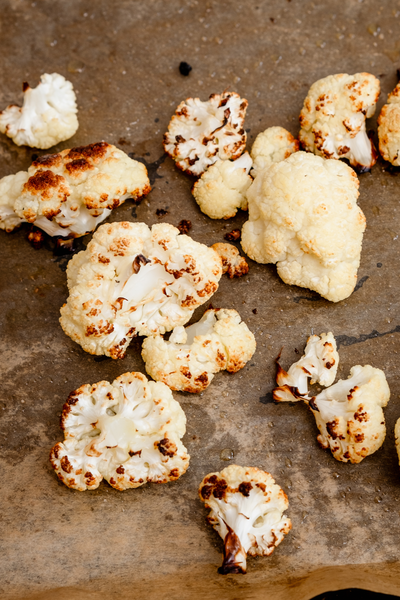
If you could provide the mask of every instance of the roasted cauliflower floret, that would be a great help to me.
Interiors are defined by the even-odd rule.
[[[206,302],[217,289],[222,272],[221,260],[215,251],[185,235],[180,235],[178,229],[168,224],[155,224],[151,230],[143,223],[118,222],[101,226],[90,241],[86,250],[76,254],[68,264],[67,273],[70,293],[67,302],[61,309],[60,322],[64,332],[91,354],[104,354],[116,359],[123,357],[132,338],[136,335],[148,335],[163,333],[187,322],[197,307]]]
[[[142,355],[147,373],[157,381],[161,381],[174,390],[196,393],[200,392],[207,388],[216,373],[225,369],[233,374],[245,366],[255,352],[256,344],[254,336],[235,310],[221,309],[211,309],[206,311],[201,320],[185,329],[181,326],[175,327],[168,341],[164,340],[160,335],[148,337],[143,341]]]
[[[326,334],[314,335],[309,337],[302,357],[296,363],[292,364],[287,373],[279,364],[280,355],[277,360],[278,370],[276,379],[279,387],[273,391],[273,397],[275,401],[295,401],[303,399],[308,396],[308,380],[311,379],[310,384],[319,383],[324,386],[328,386],[332,385],[335,379],[339,362],[339,356],[337,351],[336,341],[332,333],[330,332]]]
[[[301,129],[298,137],[304,149],[324,157],[337,159],[344,158],[349,160],[350,164],[361,171],[368,170],[376,163],[377,155],[376,151],[366,132],[365,121],[374,114],[380,91],[380,84],[378,79],[369,73],[358,73],[352,76],[344,73],[329,76],[319,80],[312,85],[304,102],[303,108],[300,114],[300,121]]]
[[[24,99],[22,108],[15,105],[10,105],[0,113],[0,132],[4,133],[14,141],[18,146],[25,145],[37,148],[46,149],[70,138],[76,133],[78,126],[76,98],[72,84],[61,75],[55,73],[42,75],[40,84],[36,88],[32,89],[27,82],[23,84]]]
[[[389,94],[387,102],[382,108],[381,112],[378,118],[378,126],[379,148],[381,154],[383,158],[395,166],[400,166],[400,83],[398,83],[394,90]]]
[[[222,263],[222,270],[223,274],[227,273],[230,279],[237,278],[246,275],[249,270],[248,264],[244,257],[242,257],[236,247],[231,244],[225,243],[216,243],[211,246],[220,256]]]
[[[394,430],[395,436],[395,443],[397,452],[399,459],[399,464],[400,462],[400,418],[396,421],[395,428],[395,432]]]
[[[235,159],[239,157],[245,149],[246,141],[246,133],[243,128],[243,124],[248,102],[234,92],[225,92],[221,94],[212,94],[207,102],[203,102],[198,98],[188,98],[179,105],[169,124],[168,131],[164,136],[164,148],[181,170],[189,174],[197,176],[201,175],[207,168],[218,160]]]
[[[58,154],[42,156],[33,162],[27,173],[22,172],[0,179],[0,228],[10,231],[22,222],[33,223],[51,236],[78,237],[92,231],[117,207],[130,197],[137,201],[151,190],[146,168],[143,164],[130,158],[127,154],[113,146],[104,142],[66,150]]]
[[[69,487],[81,491],[97,488],[104,477],[112,487],[120,491],[140,486],[147,482],[164,483],[177,479],[188,469],[189,457],[181,441],[186,429],[186,417],[178,402],[174,399],[170,390],[163,384],[149,381],[142,373],[124,373],[112,383],[102,381],[92,385],[84,385],[71,393],[63,408],[61,426],[64,431],[65,440],[56,444],[50,452],[51,463],[61,481]]]
[[[288,499],[284,491],[276,483],[270,474],[257,468],[231,465],[220,472],[211,473],[204,478],[199,488],[199,494],[200,498],[210,510],[208,519],[224,541],[224,558],[222,566],[218,570],[220,574],[239,573],[246,573],[246,560],[247,554],[253,556],[260,555],[269,556],[282,541],[291,528],[291,521],[283,513],[288,507]]]
[[[293,153],[299,151],[299,141],[293,137],[291,133],[279,126],[275,126],[269,128],[257,135],[251,150],[251,157],[253,161],[251,176],[255,177],[258,172],[276,162],[279,162],[287,158]]]
[[[314,290],[330,301],[337,302],[349,296],[355,287],[360,258],[363,233],[366,225],[365,216],[357,204],[359,181],[353,170],[340,161],[327,160],[309,153],[297,152],[283,161],[273,164],[258,175],[247,192],[249,204],[249,220],[243,225],[241,243],[245,253],[254,260],[261,263],[276,263],[278,273],[285,283]]]
[[[192,192],[202,212],[214,219],[227,219],[236,215],[238,209],[247,210],[247,202],[246,193],[252,182],[252,179],[248,173],[252,165],[252,161],[249,154],[246,151],[242,156],[234,161],[219,159],[205,171],[199,179],[194,185]]]

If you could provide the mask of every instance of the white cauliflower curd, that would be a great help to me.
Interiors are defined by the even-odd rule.
[[[164,149],[182,171],[195,176],[201,175],[207,168],[218,160],[235,159],[239,157],[245,149],[246,141],[246,133],[243,128],[244,119],[248,103],[235,92],[225,92],[221,94],[212,94],[207,102],[203,102],[198,98],[188,98],[179,105],[169,124],[168,131],[164,136]]]
[[[361,171],[369,170],[376,162],[377,153],[366,131],[365,121],[374,114],[380,91],[380,84],[378,79],[369,73],[358,73],[352,76],[344,73],[329,76],[319,80],[312,85],[305,100],[300,116],[301,129],[299,135],[300,142],[304,149],[324,157],[337,159],[344,158],[349,160],[350,164]]]
[[[147,482],[164,483],[178,479],[188,468],[189,456],[181,441],[186,429],[186,417],[178,402],[174,399],[170,390],[164,384],[148,381],[144,374],[132,372],[121,375],[112,383],[101,381],[93,385],[84,385],[71,393],[62,410],[61,425],[66,439],[56,444],[51,450],[50,461],[60,480],[69,487],[80,491],[96,489],[104,477],[111,486],[120,491],[140,486]]]
[[[86,250],[75,255],[68,264],[67,270],[69,293],[68,301],[61,309],[60,322],[64,332],[91,354],[106,355],[115,359],[123,357],[132,338],[136,335],[149,335],[166,332],[188,321],[197,307],[206,302],[217,289],[222,272],[221,260],[215,251],[185,235],[180,235],[178,229],[168,224],[155,224],[151,230],[143,223],[117,222],[103,225],[95,233]]]
[[[76,133],[78,126],[76,98],[72,84],[58,73],[41,75],[40,84],[35,88],[31,88],[27,82],[23,84],[24,99],[22,108],[12,104],[0,113],[0,132],[4,133],[14,141],[18,146],[25,145],[36,148],[46,149],[70,138]]]
[[[395,166],[400,166],[400,83],[398,83],[394,90],[389,94],[387,102],[382,108],[381,112],[378,118],[378,126],[379,148],[381,154],[383,158]]]
[[[258,134],[251,149],[251,157],[253,161],[251,176],[255,177],[258,172],[276,162],[279,162],[287,158],[293,153],[299,151],[299,141],[292,136],[287,130],[279,126],[273,126]]]
[[[233,161],[219,159],[205,171],[194,185],[192,192],[202,212],[214,219],[228,219],[236,215],[238,209],[247,210],[247,202],[246,193],[252,182],[252,179],[248,173],[252,165],[252,161],[249,154],[246,151],[241,157]]]
[[[278,273],[285,283],[314,290],[330,301],[337,302],[349,296],[355,287],[360,259],[363,233],[366,225],[365,216],[357,204],[359,181],[353,170],[342,162],[334,160],[327,160],[309,153],[297,152],[283,161],[273,164],[259,173],[247,193],[249,208],[249,220],[243,225],[241,241],[244,252],[251,258],[260,263],[276,263]]]
[[[58,154],[46,155],[35,160],[28,171],[7,176],[0,180],[0,228],[9,232],[23,222],[29,222],[42,229],[51,236],[78,237],[94,230],[98,224],[108,217],[112,209],[118,207],[128,198],[138,200],[151,190],[146,168],[143,164],[130,158],[126,153],[104,141],[86,146],[64,150]]]
[[[235,310],[223,309],[209,309],[198,322],[185,328],[181,326],[175,327],[168,341],[163,339],[160,335],[148,337],[143,341],[142,355],[147,373],[157,381],[161,381],[167,385],[173,390],[196,393],[200,392],[207,388],[216,373],[222,370],[234,373],[243,368],[253,355],[256,348],[256,344],[254,336]]]
[[[291,528],[291,521],[283,514],[288,507],[288,499],[284,491],[275,482],[270,474],[254,467],[242,467],[235,465],[231,465],[220,472],[208,474],[203,480],[199,488],[199,497],[210,510],[208,520],[224,541],[224,555],[223,564],[218,570],[220,574],[241,573],[246,573],[246,562],[247,554],[253,556],[260,555],[269,556],[282,541]]]

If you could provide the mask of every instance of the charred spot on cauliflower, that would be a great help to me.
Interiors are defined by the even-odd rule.
[[[132,372],[121,375],[112,383],[102,381],[92,385],[84,385],[70,395],[63,408],[60,427],[64,430],[65,440],[54,445],[50,454],[50,461],[60,480],[67,486],[80,491],[97,488],[104,477],[112,487],[120,491],[140,486],[147,482],[164,483],[178,479],[188,468],[189,456],[181,441],[186,429],[186,417],[178,402],[174,399],[170,390],[164,384],[148,381],[144,374]]]
[[[61,309],[60,322],[64,332],[91,354],[104,354],[116,359],[123,357],[132,338],[137,335],[149,335],[166,332],[188,321],[196,308],[208,300],[217,289],[222,272],[220,259],[215,251],[185,235],[180,235],[178,229],[168,224],[155,224],[151,230],[143,223],[120,222],[101,226],[94,235],[86,250],[76,254],[68,264],[67,274],[70,293],[67,302]]]
[[[234,92],[225,92],[221,94],[212,94],[207,102],[203,102],[198,98],[188,98],[179,105],[169,124],[168,131],[164,136],[164,148],[182,171],[195,176],[199,176],[218,159],[236,159],[242,154],[246,143],[246,133],[243,128],[243,124],[248,102]]]
[[[382,108],[381,112],[378,118],[378,126],[379,148],[381,154],[383,158],[395,166],[400,166],[400,82],[389,95],[387,102]]]
[[[199,488],[199,497],[210,510],[208,520],[224,541],[224,555],[223,564],[218,570],[220,574],[239,573],[246,573],[246,564],[247,554],[253,556],[260,555],[269,556],[282,541],[291,528],[291,521],[283,513],[288,507],[288,499],[284,491],[275,482],[272,476],[268,473],[256,468],[231,465],[220,472],[211,473],[204,478]]]
[[[216,243],[211,246],[219,255],[221,257],[223,274],[227,273],[230,279],[243,276],[247,274],[249,270],[248,264],[244,257],[242,257],[236,247],[231,244],[225,243]]]
[[[175,327],[168,341],[164,340],[160,335],[148,337],[143,341],[142,355],[147,373],[157,381],[161,381],[172,389],[193,393],[198,393],[206,389],[213,379],[215,374],[224,369],[233,373],[243,368],[253,355],[256,348],[256,344],[254,336],[235,310],[223,309],[209,309],[198,322],[185,328],[181,326]]]
[[[279,126],[275,126],[269,128],[257,135],[251,150],[251,157],[253,161],[251,176],[254,178],[258,172],[276,162],[280,162],[299,150],[299,141],[293,137],[293,135],[285,129]]]
[[[24,99],[22,108],[12,104],[0,113],[0,131],[10,137],[18,146],[25,145],[37,148],[46,149],[70,138],[76,133],[78,126],[76,98],[72,84],[58,73],[41,75],[40,83],[34,90],[27,83],[23,84]]]
[[[319,80],[312,85],[304,102],[303,108],[300,114],[300,121],[301,129],[298,137],[304,149],[324,157],[337,159],[344,158],[349,160],[350,164],[361,171],[369,170],[376,162],[377,154],[373,145],[366,132],[365,121],[374,114],[380,91],[380,84],[378,79],[369,73],[358,73],[352,76],[344,73],[329,76]]]

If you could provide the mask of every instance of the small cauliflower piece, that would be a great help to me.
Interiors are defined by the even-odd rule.
[[[276,483],[270,474],[257,468],[231,465],[219,472],[211,473],[204,478],[199,488],[199,497],[210,510],[208,519],[224,541],[224,557],[223,564],[218,570],[220,574],[239,573],[246,573],[246,560],[247,554],[253,556],[260,555],[269,556],[282,541],[291,528],[291,521],[283,513],[288,507],[288,499],[284,491]]]
[[[186,417],[178,402],[174,399],[170,390],[164,384],[148,381],[144,374],[132,372],[121,375],[112,383],[102,381],[92,385],[84,385],[71,393],[62,410],[61,425],[66,439],[56,444],[51,450],[50,461],[60,480],[69,487],[81,491],[97,488],[104,477],[112,487],[120,491],[140,486],[147,482],[164,483],[178,479],[188,468],[189,456],[181,441],[186,429]]]
[[[222,262],[222,270],[223,274],[228,273],[229,278],[240,277],[247,274],[249,270],[248,264],[244,257],[242,257],[236,247],[231,244],[225,243],[216,243],[211,246],[218,254],[221,258]]]
[[[247,100],[243,99],[235,92],[225,92],[221,94],[212,94],[207,102],[203,102],[198,98],[188,98],[179,105],[169,124],[168,131],[164,136],[164,149],[182,171],[195,176],[201,175],[207,168],[218,160],[237,159],[245,149],[246,141],[246,133],[243,128],[244,118],[248,104]]]
[[[315,417],[320,434],[317,439],[322,448],[330,448],[333,455],[337,460],[344,462],[359,463],[367,456],[378,450],[384,442],[386,431],[384,415],[382,408],[386,406],[390,397],[390,391],[384,372],[369,365],[364,366],[356,365],[350,369],[350,375],[348,379],[339,381],[310,400],[309,405]]]
[[[195,393],[199,393],[206,389],[213,379],[215,374],[224,369],[232,373],[239,371],[248,362],[255,352],[256,344],[254,336],[235,310],[223,309],[211,309],[206,311],[200,321],[186,328],[181,326],[175,327],[168,341],[164,340],[160,335],[148,337],[143,341],[142,355],[147,373],[155,380],[163,382],[173,390]]]
[[[23,84],[24,99],[22,108],[12,104],[0,113],[0,132],[4,133],[14,141],[18,146],[25,145],[36,148],[46,149],[70,138],[76,133],[78,126],[76,98],[72,84],[59,74],[45,74],[40,77],[41,82],[36,88],[32,89],[27,82]]]
[[[369,73],[358,73],[352,76],[344,73],[329,76],[319,80],[312,85],[305,100],[300,116],[301,129],[299,135],[300,142],[305,150],[312,152],[325,158],[347,158],[352,166],[362,171],[368,170],[376,163],[377,153],[366,131],[365,120],[374,114],[380,91],[380,84],[378,79]]]
[[[279,387],[273,390],[273,399],[278,402],[287,401],[296,401],[308,398],[308,380],[311,379],[311,384],[318,383],[324,386],[328,386],[332,385],[336,377],[339,361],[339,356],[337,350],[336,341],[332,333],[331,332],[318,335],[313,335],[308,338],[304,353],[300,360],[290,366],[288,373],[280,366],[279,362],[280,354],[277,360],[278,370],[276,379]]]
[[[132,338],[136,335],[148,335],[163,333],[187,322],[197,307],[206,302],[217,289],[219,280],[222,274],[221,260],[214,250],[193,240],[188,235],[180,235],[178,229],[168,224],[156,224],[150,229],[145,223],[117,222],[102,225],[95,234],[85,250],[75,255],[68,264],[67,273],[70,294],[65,305],[61,309],[60,322],[64,332],[91,354],[106,355],[115,359],[123,357]]]
[[[246,193],[252,182],[252,179],[248,173],[252,165],[252,161],[249,154],[246,151],[241,157],[233,161],[219,159],[205,171],[194,185],[192,192],[202,212],[214,219],[228,219],[235,216],[238,209],[247,210],[247,202]]]
[[[353,170],[342,162],[334,160],[327,160],[309,153],[297,152],[283,161],[273,164],[258,175],[247,192],[249,207],[249,220],[243,225],[241,242],[244,252],[251,258],[260,263],[276,263],[278,273],[285,283],[311,289],[332,302],[338,302],[351,294],[356,284],[363,234],[366,224],[365,216],[357,204],[359,181]]]
[[[23,222],[33,223],[51,236],[78,237],[94,230],[98,224],[108,217],[112,209],[118,207],[128,198],[138,200],[151,190],[146,168],[143,164],[132,159],[126,154],[114,146],[104,142],[62,151],[58,154],[43,156],[34,161],[28,171],[7,176],[0,180],[0,229],[10,231]]]
[[[258,172],[276,162],[280,162],[299,150],[299,141],[293,137],[293,135],[285,129],[279,126],[275,126],[269,128],[257,135],[251,150],[251,157],[253,161],[251,176],[254,178]]]
[[[389,94],[387,102],[382,108],[381,112],[378,118],[378,126],[379,148],[381,154],[383,158],[395,166],[400,166],[400,83],[398,83],[394,90]]]
[[[396,421],[394,433],[395,433],[395,443],[398,456],[399,460],[399,465],[400,463],[400,418]]]

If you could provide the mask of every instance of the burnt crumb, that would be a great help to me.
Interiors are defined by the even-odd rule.
[[[184,76],[188,76],[192,69],[191,65],[184,61],[182,61],[179,65],[179,70],[180,74]]]
[[[377,268],[381,268],[382,267],[382,263],[377,263],[376,267],[377,265]]]
[[[38,159],[39,155],[35,153],[31,155],[31,158],[32,162],[36,161]]]
[[[240,240],[241,236],[241,232],[239,229],[235,229],[230,232],[225,234],[224,237],[227,241],[236,241]]]
[[[62,256],[74,253],[75,251],[74,242],[74,238],[66,238],[68,239],[61,238],[57,238],[56,240],[56,244],[54,250],[54,255],[58,256]]]
[[[270,19],[269,19],[271,23],[274,23],[275,22],[275,18],[270,17]]]
[[[44,232],[38,229],[34,228],[32,228],[28,235],[28,240],[33,247],[33,248],[37,249],[41,249],[43,245],[45,237]]]
[[[156,209],[155,213],[157,217],[162,217],[168,214],[168,210],[160,208],[158,209]]]
[[[118,144],[121,145],[128,145],[131,143],[126,140],[126,139],[121,137],[118,141]]]
[[[190,230],[192,228],[192,224],[190,220],[186,220],[184,219],[180,221],[177,227],[181,234],[187,234]]]
[[[158,117],[154,119],[154,122],[157,123],[159,122],[159,118]]]
[[[257,308],[255,308],[251,311],[254,312],[252,313],[256,315],[258,311],[257,312]]]
[[[297,354],[299,354],[299,350],[296,348],[294,348],[294,352]]]

